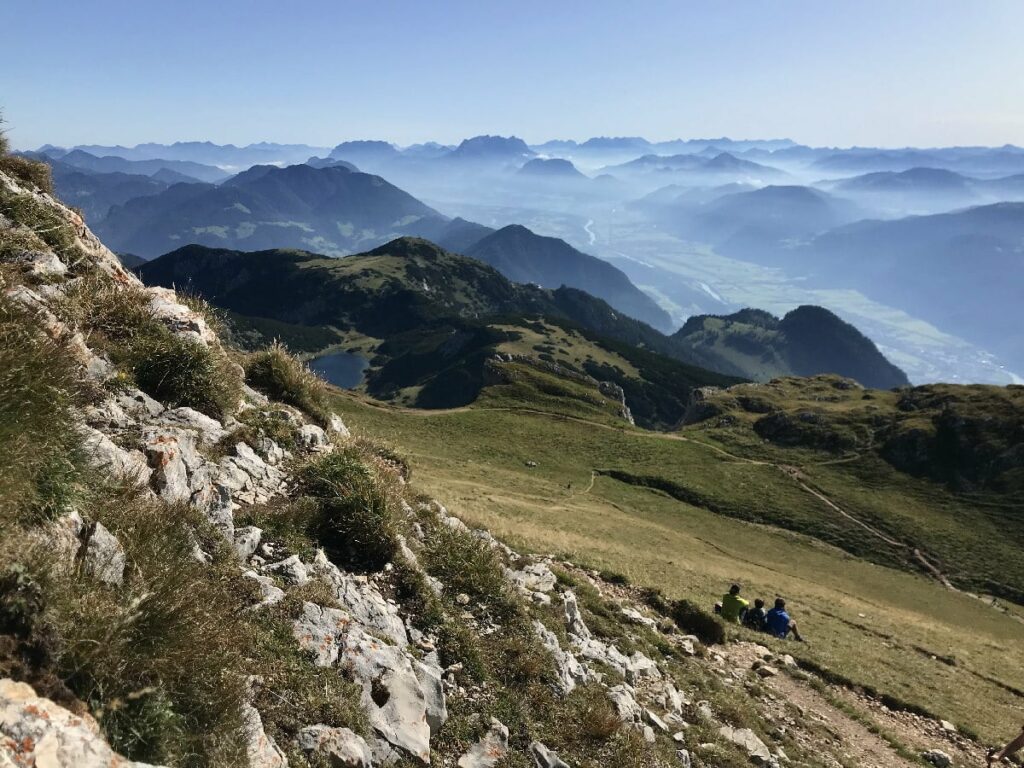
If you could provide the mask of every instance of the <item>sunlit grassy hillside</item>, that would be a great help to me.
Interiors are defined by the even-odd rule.
[[[805,647],[787,643],[787,651],[860,684],[953,721],[991,740],[1019,725],[1024,684],[1024,629],[1014,605],[1006,613],[975,597],[945,588],[857,523],[845,517],[799,484],[822,490],[838,506],[881,517],[883,508],[898,511],[890,525],[916,532],[946,521],[929,546],[944,540],[967,559],[1009,558],[1013,547],[996,536],[989,551],[972,549],[991,535],[972,518],[959,525],[955,514],[964,504],[937,486],[871,463],[876,479],[869,483],[855,461],[828,465],[814,452],[776,453],[779,467],[769,460],[773,449],[732,444],[726,451],[699,425],[674,435],[646,432],[546,397],[528,407],[512,387],[495,387],[472,408],[438,413],[388,408],[347,393],[336,393],[333,404],[368,432],[388,438],[408,451],[421,483],[458,514],[532,550],[558,553],[626,575],[630,580],[710,605],[732,581],[741,581],[748,597],[785,595],[810,642]],[[688,503],[667,492],[635,485],[639,478],[692,494]],[[632,483],[614,479],[608,472],[631,476]],[[800,477],[785,470],[799,464]]]

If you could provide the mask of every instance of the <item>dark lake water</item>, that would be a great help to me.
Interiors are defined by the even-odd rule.
[[[362,383],[364,372],[368,365],[367,359],[360,355],[346,352],[335,352],[310,360],[308,364],[311,370],[317,373],[330,383],[342,388],[351,389]]]

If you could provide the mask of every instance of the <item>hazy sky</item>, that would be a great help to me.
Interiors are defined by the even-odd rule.
[[[241,144],[262,140],[332,145],[350,138],[385,138],[402,144],[432,139],[449,142],[480,133],[517,134],[531,142],[598,135],[643,135],[652,139],[683,137],[786,137],[816,145],[869,145],[1024,144],[1024,0],[706,0],[702,2],[625,0],[290,0],[0,0],[0,102],[15,146],[206,139]]]

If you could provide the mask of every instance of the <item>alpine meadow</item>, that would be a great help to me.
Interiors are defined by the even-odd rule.
[[[1024,754],[1024,81],[1006,74],[1024,69],[1024,7],[1013,0],[741,4],[472,2],[144,3],[11,3],[5,8],[0,100],[0,768],[947,768],[1020,763]]]

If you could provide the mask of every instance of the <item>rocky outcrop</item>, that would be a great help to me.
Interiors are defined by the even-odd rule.
[[[87,715],[77,715],[45,698],[39,697],[29,685],[3,678],[0,682],[0,766],[12,768],[35,766],[39,768],[158,768],[142,763],[129,761],[115,754],[100,734],[100,730],[95,720]]]

